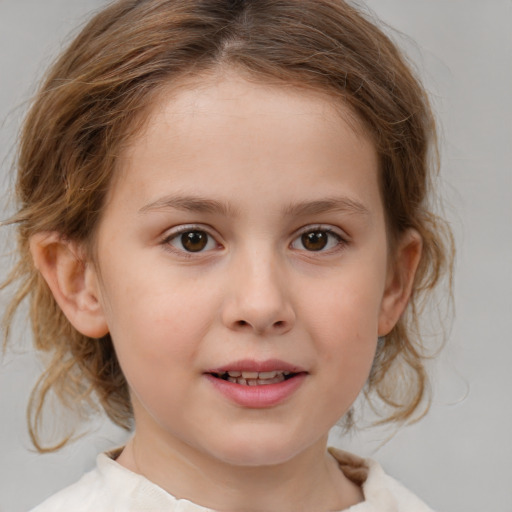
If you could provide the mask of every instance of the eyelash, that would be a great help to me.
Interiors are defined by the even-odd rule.
[[[193,255],[197,255],[209,252],[215,248],[223,247],[217,241],[214,236],[201,226],[187,225],[179,228],[168,235],[162,241],[162,245],[168,250],[179,254],[186,257],[193,257]],[[308,253],[328,253],[335,252],[342,249],[348,242],[341,234],[326,226],[319,225],[317,226],[308,226],[302,229],[294,238],[290,244],[290,248],[297,250],[302,250]],[[205,245],[196,251],[187,250],[183,245],[183,235],[188,234],[195,234],[206,235]],[[326,245],[316,250],[309,250],[304,247],[304,236],[311,234],[320,234],[327,235]],[[172,242],[180,239],[181,236],[181,248],[174,246]],[[302,243],[302,248],[294,247],[295,242]],[[207,247],[213,242],[216,247]],[[333,237],[336,242],[332,245]]]
[[[205,251],[204,249],[213,241],[215,248],[219,248],[220,244],[216,240],[214,236],[208,232],[208,230],[201,226],[187,225],[179,228],[166,236],[161,243],[166,249],[172,252],[177,253],[185,257],[189,257],[211,251],[214,248],[209,248]],[[204,247],[197,251],[191,251],[183,247],[183,240],[181,239],[182,248],[175,247],[172,242],[179,239],[188,233],[189,234],[201,234],[206,235],[207,239]]]
[[[293,244],[297,241],[301,242],[304,248],[304,236],[310,234],[316,234],[321,233],[327,235],[326,246],[334,237],[335,243],[328,248],[322,247],[318,250],[309,250],[305,248],[297,250],[303,250],[309,253],[332,253],[340,250],[349,243],[346,238],[329,227],[321,225],[315,226],[308,226],[302,229],[290,244],[293,249],[296,249]]]

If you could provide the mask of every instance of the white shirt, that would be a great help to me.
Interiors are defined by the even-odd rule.
[[[207,512],[211,510],[184,499],[177,499],[144,477],[129,470],[119,464],[107,454],[99,454],[96,468],[86,474],[77,482],[54,495],[35,508],[31,512]],[[363,459],[343,451],[330,448],[330,451],[338,461],[341,469],[347,477],[362,486],[365,501],[351,507],[343,512],[434,512],[412,493],[395,480],[386,474],[378,463],[369,459]]]

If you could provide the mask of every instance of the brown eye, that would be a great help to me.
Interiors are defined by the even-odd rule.
[[[220,247],[219,246],[214,237],[204,230],[190,228],[192,229],[185,229],[181,231],[170,235],[162,242],[164,246],[171,246],[175,252],[190,253],[200,253],[210,251]]]
[[[324,231],[314,231],[312,232],[304,233],[301,237],[301,241],[304,248],[309,251],[319,251],[323,249],[327,246],[329,234]]]
[[[208,234],[202,231],[190,231],[181,234],[181,243],[184,249],[189,252],[198,252],[204,250],[208,243]]]
[[[310,252],[324,252],[341,248],[345,245],[344,240],[339,234],[328,228],[319,227],[317,228],[313,228],[308,231],[303,231],[291,244],[291,248],[297,250],[304,250]]]

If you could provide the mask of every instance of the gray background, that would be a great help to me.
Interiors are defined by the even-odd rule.
[[[448,344],[433,369],[435,397],[431,412],[422,422],[399,431],[387,444],[379,448],[392,431],[365,430],[345,440],[333,432],[332,443],[375,457],[392,473],[439,511],[467,512],[486,510],[512,512],[512,397],[512,305],[512,209],[510,200],[512,184],[512,0],[368,0],[367,5],[386,22],[408,36],[393,34],[416,63],[430,92],[441,124],[443,184],[447,213],[456,234],[458,250],[455,292],[457,312]],[[0,367],[0,512],[21,512],[76,479],[94,464],[95,453],[123,442],[123,434],[103,420],[95,420],[89,435],[56,454],[40,455],[32,452],[25,425],[25,407],[30,390],[38,374],[38,363],[26,349],[28,334],[21,322],[15,334],[20,341],[17,355],[9,352]],[[1,196],[6,202],[15,133],[36,80],[62,45],[67,33],[84,20],[85,14],[105,3],[101,0],[0,0],[0,174]],[[4,258],[1,271],[4,277],[8,263]]]

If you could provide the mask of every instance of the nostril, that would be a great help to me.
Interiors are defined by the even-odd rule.
[[[281,320],[271,321],[271,319],[252,322],[247,320],[239,319],[230,323],[230,327],[241,331],[248,329],[254,329],[254,331],[260,334],[269,331],[283,333],[287,331],[290,327],[290,322],[286,320]]]

